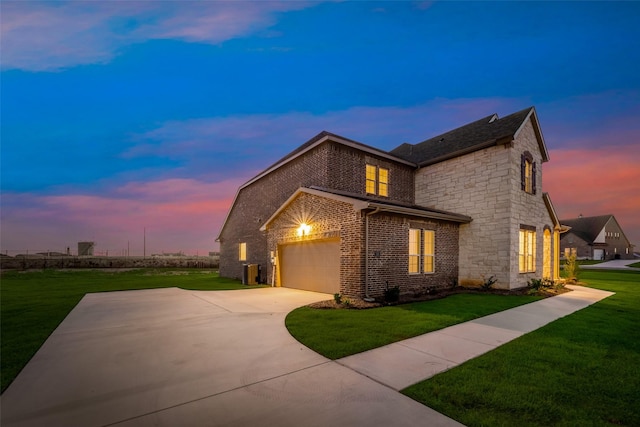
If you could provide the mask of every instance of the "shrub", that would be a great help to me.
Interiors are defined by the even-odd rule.
[[[337,304],[341,304],[342,300],[342,297],[340,293],[335,293],[334,295],[334,299]]]
[[[483,290],[487,290],[491,289],[493,285],[497,282],[497,280],[494,275],[493,275],[486,279],[485,280],[483,276],[483,282],[481,286],[481,287]]]
[[[558,289],[553,279],[547,278],[541,279],[537,279],[533,278],[535,279],[531,279],[527,282],[527,286],[530,288],[530,293],[535,293],[542,290],[547,290],[553,288]]]
[[[567,279],[572,279],[577,281],[579,273],[579,265],[577,262],[577,254],[571,250],[571,253],[566,255],[565,272]]]
[[[384,292],[384,297],[385,301],[389,303],[392,302],[397,302],[399,299],[400,290],[398,286],[393,287],[389,289],[389,283],[387,280],[386,284],[386,288]]]

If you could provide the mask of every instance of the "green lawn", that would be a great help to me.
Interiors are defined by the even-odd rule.
[[[613,425],[640,426],[640,272],[581,270],[580,280],[592,287],[612,291],[616,294],[572,315],[565,317],[449,371],[406,389],[403,393],[468,426],[600,426]]]
[[[378,347],[493,313],[531,302],[541,298],[534,296],[505,296],[486,294],[456,294],[443,299],[386,307],[363,310],[325,310],[302,307],[291,312],[286,319],[286,325],[290,333],[299,341],[308,347],[330,359],[336,359]]]
[[[639,268],[640,268],[640,262],[638,262],[628,265],[628,267]]]
[[[51,270],[27,272],[10,271],[2,274],[0,282],[1,385],[3,392],[49,336],[86,293],[125,290],[176,287],[197,290],[225,290],[250,288],[237,281],[221,278],[215,272],[199,270],[185,270],[177,271],[157,269],[141,269],[115,273],[113,270],[57,271]]]

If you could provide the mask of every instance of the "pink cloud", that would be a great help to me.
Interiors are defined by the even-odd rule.
[[[28,249],[32,252],[50,250],[62,251],[67,247],[75,249],[77,241],[90,240],[97,241],[97,251],[114,254],[124,250],[129,242],[131,254],[139,255],[143,253],[143,231],[146,227],[147,253],[184,251],[190,254],[203,253],[219,248],[215,240],[238,187],[243,183],[239,180],[230,180],[212,183],[191,179],[170,179],[154,182],[131,182],[115,188],[102,195],[68,194],[43,196],[28,194],[3,194],[2,239],[2,251],[19,252]]]
[[[2,41],[2,69],[16,68],[34,71],[52,71],[81,64],[105,63],[111,60],[123,46],[152,39],[170,39],[215,44],[265,29],[274,23],[276,14],[311,7],[315,3],[303,2],[196,2],[191,3],[170,1],[156,2],[37,2],[27,1],[23,2],[1,2],[0,37]],[[130,22],[136,22],[136,26],[130,26]]]
[[[550,150],[551,161],[545,165],[543,174],[544,190],[550,193],[558,214],[562,218],[571,218],[580,215],[591,216],[613,214],[621,225],[631,242],[640,246],[640,169],[638,165],[640,161],[640,145],[609,145],[598,148],[579,149],[575,148]]]

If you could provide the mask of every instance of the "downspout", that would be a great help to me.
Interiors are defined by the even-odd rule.
[[[368,302],[372,302],[375,300],[369,296],[369,261],[368,263],[369,255],[369,216],[373,215],[379,212],[380,208],[378,207],[373,211],[365,214],[365,296],[364,300]]]

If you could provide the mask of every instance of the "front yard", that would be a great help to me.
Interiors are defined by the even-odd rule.
[[[337,359],[450,326],[537,300],[542,297],[524,295],[512,296],[485,294],[455,294],[442,299],[363,310],[332,310],[303,307],[296,309],[287,316],[286,325],[290,333],[300,342],[326,357],[332,359]]]
[[[592,287],[617,293],[592,306],[554,322],[448,372],[443,373],[403,391],[407,395],[469,426],[547,426],[562,425],[571,426],[640,425],[640,368],[640,272],[600,271],[582,270],[580,279]]]
[[[580,280],[591,287],[616,292],[613,296],[537,330],[449,371],[403,390],[404,394],[468,426],[598,426],[613,425],[640,426],[640,300],[640,272],[580,270]],[[527,297],[483,295],[455,295],[446,299],[372,310],[316,310],[301,308],[291,313],[285,322],[291,333],[303,343],[329,358],[339,358],[528,302]]]
[[[198,290],[225,290],[250,288],[237,281],[218,277],[217,273],[211,271],[193,270],[140,269],[127,271],[110,270],[31,271],[27,272],[9,271],[3,273],[0,282],[0,314],[1,358],[0,368],[2,392],[9,385],[49,336],[86,293],[111,291],[173,287]]]

